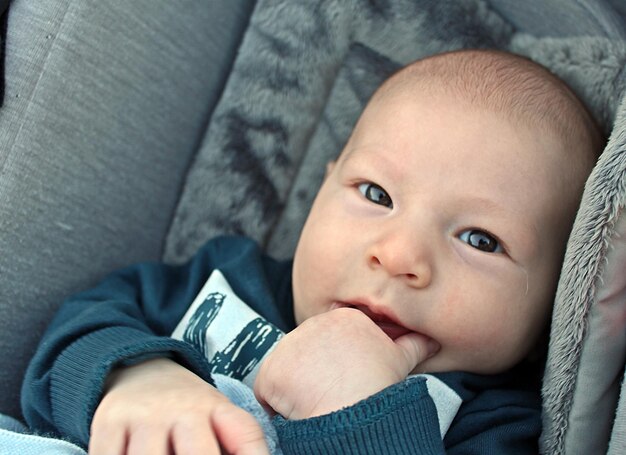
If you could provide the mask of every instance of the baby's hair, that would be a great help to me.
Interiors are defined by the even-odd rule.
[[[462,50],[444,53],[422,59],[407,66],[391,77],[376,93],[375,98],[384,98],[397,89],[418,90],[426,94],[452,94],[459,103],[466,103],[473,107],[491,110],[512,120],[540,130],[549,130],[565,141],[567,149],[580,149],[582,145],[587,151],[576,160],[586,171],[590,170],[603,148],[605,141],[596,123],[584,105],[566,84],[544,67],[527,58],[510,53],[493,50]]]

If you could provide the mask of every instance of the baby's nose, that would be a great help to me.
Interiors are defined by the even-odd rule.
[[[399,233],[395,233],[384,237],[373,243],[368,252],[367,262],[369,267],[375,270],[379,269],[385,271],[389,275],[403,280],[412,287],[421,288],[428,286],[432,279],[432,269],[429,248],[426,242],[418,242],[414,240],[406,240],[403,235]]]

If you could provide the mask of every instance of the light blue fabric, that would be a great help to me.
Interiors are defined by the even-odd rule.
[[[228,376],[216,374],[213,377],[215,384],[219,391],[229,398],[231,402],[253,415],[261,427],[265,436],[265,440],[272,455],[281,455],[282,451],[279,446],[278,436],[269,416],[256,399],[253,390],[242,382]]]
[[[29,434],[28,433],[26,427],[16,420],[4,414],[0,414],[0,455],[86,455],[85,451],[79,447],[66,441]]]
[[[80,447],[63,440],[30,434],[24,425],[10,416],[0,414],[0,455],[86,455],[87,453]],[[239,381],[223,375],[213,375],[217,388],[235,404],[252,414],[260,425],[265,435],[268,446],[272,455],[282,455],[278,442],[278,438],[269,416],[256,399],[251,388]]]

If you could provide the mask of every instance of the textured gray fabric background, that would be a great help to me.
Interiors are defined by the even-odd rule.
[[[619,259],[623,251],[616,254],[611,250],[623,241],[625,223],[620,221],[626,200],[626,96],[619,105],[610,139],[588,181],[575,224],[572,231],[555,301],[548,363],[544,379],[543,393],[544,411],[544,445],[546,453],[606,453],[609,438],[614,439],[613,446],[617,447],[625,429],[624,422],[617,422],[611,436],[626,352],[626,299],[626,285],[623,264]]]
[[[109,0],[72,1],[66,0],[14,0],[10,10],[6,62],[6,101],[0,112],[0,315],[0,412],[19,417],[19,389],[26,364],[55,308],[66,295],[89,285],[113,269],[132,262],[161,258],[162,245],[190,159],[197,148],[247,22],[250,2],[198,2],[194,0],[168,2]]]

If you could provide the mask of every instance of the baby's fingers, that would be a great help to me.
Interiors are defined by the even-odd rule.
[[[408,374],[419,364],[431,357],[439,351],[440,345],[432,339],[416,333],[410,333],[400,337],[395,340],[395,344],[400,347],[404,355],[406,371],[402,373]]]
[[[129,440],[126,455],[138,455],[142,454],[161,455],[169,455],[171,452],[167,429],[160,427],[145,425],[147,426],[141,426],[131,433],[128,438]]]
[[[128,429],[124,431],[123,427],[117,427],[116,431],[104,431],[101,427],[100,431],[94,432],[89,444],[89,455],[138,455],[142,454],[161,455],[169,455],[171,452],[167,429],[150,425],[141,425],[133,430]]]
[[[127,438],[127,432],[122,428],[114,428],[106,429],[106,428],[99,431],[93,432],[90,438],[88,451],[90,455],[122,455],[126,454]]]
[[[221,451],[215,435],[210,427],[209,419],[208,417],[200,423],[189,420],[182,420],[177,423],[172,430],[171,439],[173,449],[175,454],[191,454],[214,455],[220,455]]]
[[[211,418],[214,431],[221,445],[228,454],[241,455],[269,455],[269,450],[265,441],[263,431],[258,423],[251,414],[229,403],[224,403],[214,410]]]

